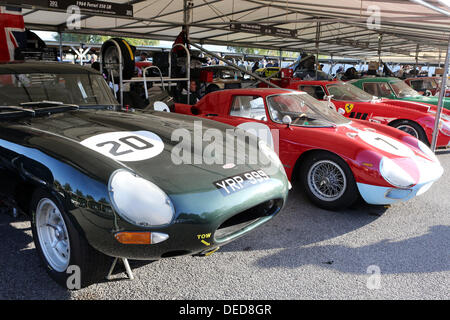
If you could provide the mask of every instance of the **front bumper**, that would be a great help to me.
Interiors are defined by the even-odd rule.
[[[178,209],[175,219],[167,226],[156,228],[141,228],[130,224],[114,214],[108,219],[104,218],[100,219],[99,215],[79,208],[72,212],[83,230],[88,241],[95,249],[109,256],[140,260],[154,260],[185,255],[192,255],[210,252],[216,248],[224,245],[244,235],[270,220],[281,211],[287,198],[288,188],[287,178],[283,180],[273,179],[270,182],[244,190],[224,198],[219,191],[209,191],[190,194],[172,195],[174,206]],[[115,233],[124,232],[157,232],[167,234],[169,238],[157,244],[122,244],[116,240]]]
[[[411,199],[426,192],[432,185],[435,181],[431,181],[431,182],[419,184],[411,188],[403,189],[392,187],[385,187],[372,185],[361,183],[357,183],[358,189],[362,197],[367,203],[375,205],[384,205],[393,204],[399,202],[403,202]]]
[[[437,160],[433,162],[419,158],[416,158],[416,163],[420,173],[419,174],[420,178],[416,185],[409,188],[399,188],[392,186],[389,187],[372,185],[358,182],[357,186],[362,197],[369,204],[381,205],[392,204],[398,202],[403,202],[411,199],[426,192],[432,185],[436,181],[442,176],[444,170]]]

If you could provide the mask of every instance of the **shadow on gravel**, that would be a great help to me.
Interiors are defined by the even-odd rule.
[[[367,204],[361,200],[355,204],[350,208],[336,212],[324,210],[317,207],[308,200],[302,191],[295,190],[290,191],[287,203],[282,211],[269,222],[245,236],[230,243],[221,248],[220,252],[225,252],[259,250],[296,247],[308,245],[329,239],[337,237],[365,226],[376,220],[385,213],[387,209],[383,206],[372,206]]]
[[[400,241],[384,240],[374,244],[355,248],[338,245],[321,245],[306,247],[297,247],[289,248],[275,254],[266,256],[257,261],[256,265],[263,268],[272,268],[276,267],[295,268],[306,265],[316,265],[346,273],[365,274],[369,265],[377,265],[383,274],[414,273],[422,273],[450,271],[450,257],[448,250],[448,243],[450,243],[450,226],[438,225],[430,228],[426,234]]]
[[[33,244],[33,240],[30,232],[30,223],[25,220],[15,219],[4,214],[0,214],[0,233],[1,237],[0,246],[0,255],[1,259],[0,268],[0,300],[5,299],[50,299],[57,300],[70,298],[69,292],[58,285],[48,275],[43,267]],[[15,228],[10,224],[15,223]]]
[[[437,150],[436,150],[435,154],[437,155],[441,155],[450,154],[450,149],[439,149]]]
[[[48,275],[42,265],[33,243],[33,239],[31,235],[31,229],[29,221],[22,218],[16,219],[4,214],[0,214],[0,233],[1,237],[0,246],[0,300],[13,300],[22,299],[27,300],[38,299],[63,300],[71,298],[71,293],[54,282]],[[123,264],[118,263],[113,273],[113,277],[112,282],[124,281],[128,281]],[[149,264],[154,261],[134,261],[129,261],[132,271]],[[100,282],[109,282],[106,279]]]

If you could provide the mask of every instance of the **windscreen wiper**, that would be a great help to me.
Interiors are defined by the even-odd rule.
[[[21,107],[17,106],[0,106],[0,119],[9,119],[21,117],[33,117],[35,116],[35,112],[34,110]]]
[[[68,111],[79,110],[80,107],[78,105],[70,104],[66,104],[62,102],[55,101],[51,101],[43,100],[44,101],[28,102],[20,103],[20,106],[24,107],[28,107],[36,113],[36,115],[41,114],[52,113],[56,113]]]

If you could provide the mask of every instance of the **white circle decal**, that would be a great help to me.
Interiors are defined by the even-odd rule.
[[[414,152],[407,146],[401,142],[385,135],[373,132],[367,131],[358,131],[358,135],[363,141],[372,146],[376,148],[384,151],[398,156],[409,157],[413,156]]]
[[[154,109],[155,111],[159,111],[170,112],[170,110],[166,103],[160,101],[156,101],[155,103],[154,101]]]
[[[132,132],[128,131],[123,131],[121,132],[113,132],[105,133],[91,137],[82,141],[81,144],[112,159],[122,162],[142,161],[159,155],[164,149],[164,143],[158,135],[148,131],[136,131]]]

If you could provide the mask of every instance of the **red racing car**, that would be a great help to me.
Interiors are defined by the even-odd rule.
[[[348,83],[337,81],[306,81],[291,79],[284,79],[280,80],[274,80],[274,83],[282,87],[297,90],[304,91],[313,97],[319,100],[326,100],[331,96],[331,101],[335,106],[337,111],[346,117],[351,118],[365,120],[388,125],[406,132],[427,144],[430,145],[434,128],[435,116],[437,107],[433,105],[422,103],[400,100],[384,99],[379,99]],[[443,109],[439,127],[440,129],[437,142],[437,147],[450,147],[450,110]]]
[[[405,201],[425,192],[442,175],[443,170],[434,154],[425,144],[404,132],[388,126],[355,119],[348,119],[339,114],[326,102],[320,102],[304,92],[282,89],[235,89],[213,92],[202,98],[195,106],[180,104],[175,104],[176,112],[198,116],[207,119],[211,119],[239,127],[260,137],[279,151],[279,156],[289,179],[301,181],[308,197],[317,205],[326,209],[337,209],[349,206],[361,195],[364,200],[370,204],[390,204],[400,201]]]
[[[415,78],[408,78],[403,81],[410,86],[415,90],[424,95],[428,95],[437,96],[439,93],[440,85],[442,78],[440,77],[419,77]],[[446,87],[445,97],[450,97],[450,89]]]

